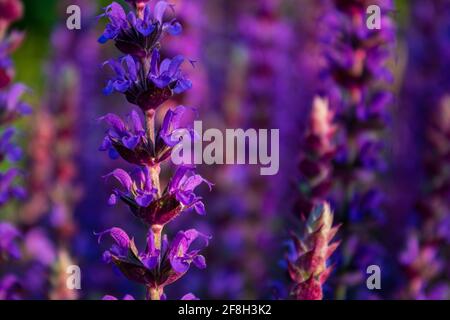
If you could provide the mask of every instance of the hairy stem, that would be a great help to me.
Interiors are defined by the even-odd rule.
[[[153,233],[155,247],[157,250],[161,250],[161,243],[163,226],[161,225],[156,224],[151,226],[151,230]]]
[[[161,300],[161,296],[163,295],[163,288],[161,287],[147,287],[147,300]]]
[[[145,116],[146,132],[147,138],[152,147],[152,154],[155,155],[155,147],[156,143],[155,138],[155,118],[156,114],[155,110],[151,109],[145,112]]]
[[[144,15],[144,13],[145,3],[143,2],[137,2],[136,5],[136,13],[138,18],[143,19]]]
[[[156,165],[149,167],[150,174],[153,186],[156,188],[158,197],[159,199],[162,195],[160,181],[160,168],[159,164],[157,165]]]

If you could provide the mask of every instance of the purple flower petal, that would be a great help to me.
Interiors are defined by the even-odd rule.
[[[194,295],[195,294],[190,293],[189,293],[185,295],[180,299],[183,300],[201,300]]]
[[[126,232],[122,229],[117,227],[112,228],[104,231],[100,233],[95,233],[98,237],[99,244],[104,234],[109,234],[114,240],[120,248],[125,249],[123,248],[128,249],[130,245],[130,239]]]
[[[119,169],[116,169],[111,173],[104,177],[114,176],[112,177],[114,177],[120,182],[122,186],[126,188],[127,191],[131,191],[132,184],[133,184],[132,180],[130,176],[127,172],[122,169],[118,168]]]

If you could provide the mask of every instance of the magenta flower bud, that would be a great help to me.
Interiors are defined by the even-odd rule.
[[[328,265],[328,260],[340,243],[338,242],[331,243],[340,226],[333,226],[333,214],[328,203],[321,203],[313,208],[307,220],[302,234],[300,238],[295,236],[293,238],[295,248],[295,252],[288,262],[288,269],[290,277],[295,284],[291,292],[292,296],[299,300],[321,300],[323,296],[322,291],[322,285],[326,280],[331,272],[332,267]]]

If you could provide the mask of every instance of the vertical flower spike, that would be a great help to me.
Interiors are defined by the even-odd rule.
[[[450,27],[450,2],[441,0],[415,0],[410,11],[410,22],[405,28],[409,53],[408,63],[405,68],[404,82],[399,100],[402,101],[402,117],[395,134],[400,137],[396,155],[395,180],[399,196],[394,201],[403,200],[404,210],[401,219],[407,222],[408,231],[403,236],[403,251],[398,255],[404,281],[398,286],[395,298],[406,299],[423,299],[450,300],[450,285],[449,281],[450,263],[450,105],[449,91],[450,81],[447,71],[450,67],[450,38],[447,31]],[[404,189],[408,190],[405,197]]]
[[[17,48],[21,43],[23,39],[23,34],[18,32],[13,31],[8,34],[6,32],[10,24],[21,16],[22,9],[22,3],[19,1],[0,1],[0,165],[7,161],[11,163],[19,160],[21,154],[21,150],[13,141],[16,130],[12,126],[15,120],[21,116],[30,113],[30,107],[25,103],[21,101],[21,97],[27,90],[25,85],[18,83],[12,84],[14,72],[13,64],[10,56]],[[23,189],[14,185],[14,181],[20,174],[16,168],[11,168],[5,172],[0,171],[0,207],[8,202],[11,198],[19,198],[23,197],[24,193]]]
[[[449,256],[450,230],[450,164],[449,160],[450,150],[450,96],[445,96],[428,121],[427,135],[427,151],[424,156],[424,163],[428,180],[426,190],[418,201],[417,206],[420,222],[420,227],[416,227],[414,233],[407,239],[405,249],[400,253],[399,261],[405,272],[407,285],[401,291],[399,295],[401,299],[434,299],[445,300],[450,298],[450,287],[447,282],[447,272],[449,268],[448,261],[444,258]]]
[[[383,265],[386,255],[373,249],[379,245],[381,237],[380,233],[386,218],[385,211],[384,193],[379,186],[387,168],[384,135],[390,119],[389,107],[394,99],[388,87],[393,78],[388,66],[389,60],[394,58],[393,46],[396,34],[393,20],[390,14],[395,8],[392,0],[354,0],[348,1],[330,0],[326,2],[325,12],[320,22],[325,28],[322,45],[325,61],[323,72],[323,90],[329,99],[331,109],[335,114],[336,132],[335,136],[336,150],[332,160],[333,171],[332,186],[322,195],[332,203],[337,217],[345,225],[342,229],[342,248],[348,248],[356,238],[358,243],[353,250],[340,250],[341,257],[340,262],[336,267],[339,279],[334,294],[337,299],[366,298],[368,293],[358,289],[361,280],[348,282],[351,274],[359,273],[364,267],[356,257],[360,255],[369,256],[373,264]],[[381,28],[371,30],[367,25],[367,8],[372,5],[378,5],[381,10]]]
[[[336,127],[334,123],[334,114],[330,109],[327,99],[316,97],[314,100],[307,130],[303,143],[301,157],[299,167],[301,178],[299,187],[300,191],[295,208],[296,213],[302,217],[306,217],[317,202],[324,199],[328,194],[332,185],[332,175],[333,173],[332,160],[335,154],[334,135],[336,131]]]
[[[327,261],[339,245],[339,241],[331,243],[340,226],[333,226],[333,214],[328,203],[324,202],[315,206],[312,210],[305,224],[301,237],[293,236],[295,252],[288,262],[288,268],[290,277],[295,284],[290,294],[297,300],[321,300],[323,296],[322,286],[332,271],[332,266],[328,266]]]
[[[108,262],[113,262],[128,279],[146,286],[146,299],[157,300],[166,299],[164,288],[185,275],[192,263],[200,269],[207,268],[204,256],[198,254],[199,250],[189,250],[189,246],[197,238],[202,238],[207,242],[211,238],[195,230],[179,231],[171,245],[163,234],[163,229],[184,211],[195,210],[200,216],[206,213],[202,198],[193,191],[204,182],[211,188],[212,184],[197,174],[193,166],[178,166],[166,187],[162,188],[160,181],[161,163],[171,160],[171,152],[181,141],[179,137],[175,137],[178,132],[188,132],[193,139],[195,135],[192,124],[196,114],[195,109],[182,106],[166,109],[161,115],[162,123],[157,123],[157,113],[162,112],[160,106],[173,96],[184,92],[192,87],[192,83],[184,75],[181,68],[185,58],[179,55],[172,58],[162,58],[161,41],[164,35],[178,35],[181,31],[181,24],[174,19],[164,20],[172,7],[167,1],[157,1],[154,6],[147,0],[128,0],[133,11],[126,13],[123,7],[115,2],[106,7],[104,14],[109,20],[104,32],[99,39],[100,44],[112,40],[120,51],[126,55],[117,60],[111,59],[104,63],[112,68],[115,75],[107,84],[104,93],[109,94],[115,91],[125,96],[128,102],[139,107],[145,120],[143,125],[140,115],[133,110],[129,116],[129,121],[123,121],[119,116],[109,114],[101,118],[110,128],[100,148],[101,151],[108,151],[112,158],[121,157],[128,162],[138,166],[131,174],[119,168],[107,176],[112,176],[121,184],[122,188],[113,190],[108,203],[114,205],[119,199],[126,204],[134,215],[139,218],[147,228],[147,248],[140,253],[131,238],[118,228],[107,230],[117,242],[112,248],[104,253],[104,259]],[[113,236],[119,232],[122,236],[121,241]],[[184,298],[196,298],[193,294]],[[107,296],[109,300],[114,298]]]

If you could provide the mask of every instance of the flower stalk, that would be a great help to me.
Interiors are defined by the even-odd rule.
[[[128,102],[140,108],[141,114],[133,110],[128,116],[126,122],[116,115],[110,114],[100,118],[110,126],[100,150],[107,151],[112,158],[121,157],[128,162],[137,166],[135,170],[129,173],[122,169],[116,169],[105,177],[114,177],[124,189],[114,189],[108,203],[114,205],[120,200],[129,207],[130,211],[148,227],[146,248],[143,252],[139,251],[133,239],[122,229],[115,227],[98,234],[100,240],[104,234],[109,234],[116,244],[104,253],[104,260],[109,263],[114,263],[127,278],[146,287],[146,299],[157,300],[165,299],[164,288],[184,276],[192,264],[201,269],[206,267],[205,258],[199,254],[200,250],[191,250],[190,246],[195,241],[201,240],[204,248],[211,237],[203,234],[194,229],[178,232],[171,243],[163,232],[164,227],[185,211],[194,210],[201,215],[205,215],[205,208],[201,198],[194,193],[195,189],[204,182],[211,187],[210,183],[197,174],[192,166],[178,166],[167,186],[163,189],[160,182],[161,164],[171,159],[171,151],[180,141],[176,133],[182,130],[187,130],[193,138],[193,115],[197,112],[192,108],[181,106],[166,111],[162,124],[157,123],[156,115],[161,105],[174,95],[179,94],[191,88],[192,84],[181,72],[181,65],[184,61],[182,55],[160,61],[161,40],[164,34],[177,35],[181,32],[181,25],[175,20],[165,21],[164,16],[169,4],[165,1],[158,1],[153,7],[149,1],[128,1],[134,10],[126,14],[122,6],[114,2],[105,9],[105,15],[110,20],[99,42],[104,43],[111,40],[125,56],[117,60],[111,59],[104,64],[111,66],[116,74],[108,83],[104,91],[108,95],[115,91],[124,94]],[[182,299],[196,299],[194,295],[188,294]],[[136,33],[139,37],[129,37]],[[141,117],[145,118],[143,126]]]

